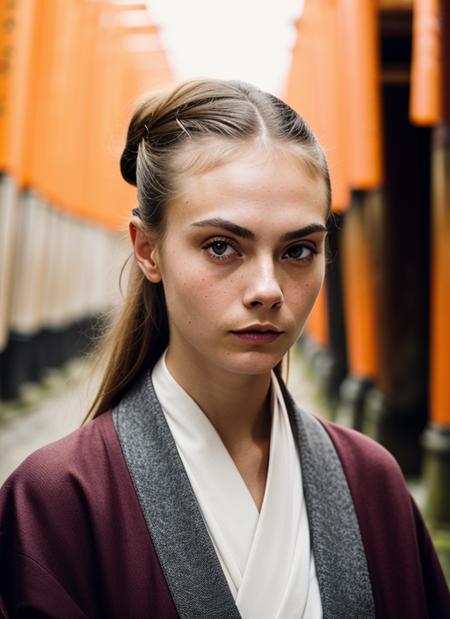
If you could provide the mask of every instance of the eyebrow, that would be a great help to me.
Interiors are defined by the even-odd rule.
[[[255,234],[247,228],[238,225],[230,221],[220,218],[214,218],[198,221],[190,225],[197,227],[214,227],[223,229],[245,239],[255,240]],[[279,238],[283,242],[303,237],[316,232],[328,232],[327,228],[321,224],[312,224],[289,232],[284,234]]]

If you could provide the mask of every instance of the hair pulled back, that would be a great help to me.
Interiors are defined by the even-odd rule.
[[[278,98],[247,83],[236,81],[206,79],[187,81],[168,91],[146,95],[139,103],[130,121],[125,147],[120,162],[121,175],[129,183],[137,187],[138,208],[136,212],[147,228],[157,234],[164,234],[166,204],[177,192],[177,181],[182,173],[191,173],[211,164],[214,157],[211,146],[215,144],[219,146],[218,153],[229,152],[255,140],[260,139],[296,152],[312,175],[323,178],[325,184],[329,209],[331,201],[330,177],[322,148],[304,120],[289,106]],[[122,311],[104,338],[101,352],[108,357],[103,380],[88,415],[92,418],[116,405],[136,378],[144,371],[152,368],[168,344],[169,330],[162,283],[154,284],[148,281],[134,261],[131,270],[127,293]],[[197,156],[190,159],[188,165],[180,156],[190,146]]]

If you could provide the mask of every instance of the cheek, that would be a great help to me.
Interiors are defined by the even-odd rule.
[[[169,254],[162,269],[162,276],[168,310],[171,319],[179,325],[183,323],[190,325],[198,321],[204,326],[208,323],[216,323],[230,305],[235,291],[236,286],[226,278],[218,276],[216,270],[206,263],[204,259],[174,261]]]

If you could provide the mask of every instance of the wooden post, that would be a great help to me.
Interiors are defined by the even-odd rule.
[[[432,268],[431,311],[430,405],[431,409],[431,418],[423,439],[425,455],[424,477],[426,493],[424,511],[433,523],[450,523],[450,382],[449,378],[450,358],[450,74],[450,7],[448,2],[443,1],[440,8],[440,81],[439,95],[440,124],[434,129],[432,164],[433,171],[432,178],[432,240],[431,263]],[[429,114],[432,121],[437,120]]]
[[[341,79],[345,93],[346,131],[346,149],[349,181],[353,191],[352,202],[344,217],[341,259],[348,365],[349,372],[341,386],[336,416],[336,421],[360,430],[362,426],[363,407],[368,389],[373,385],[377,369],[377,333],[379,329],[376,323],[373,258],[371,248],[372,234],[370,212],[382,198],[379,189],[382,183],[382,134],[380,104],[380,77],[378,7],[374,0],[339,0],[338,9],[341,50]]]
[[[17,30],[17,11],[15,7],[3,2],[0,7],[0,177],[0,324],[0,374],[2,378],[0,382],[0,400],[7,396],[9,387],[5,372],[8,365],[9,311],[12,283],[12,274],[16,244],[18,222],[17,204],[13,182],[9,175],[10,169],[11,154],[8,131],[13,113],[11,90],[13,89],[14,75],[17,68],[18,41]]]
[[[33,0],[26,2],[2,3],[1,15],[2,67],[0,85],[0,165],[5,176],[2,182],[2,200],[0,218],[0,226],[2,230],[0,269],[1,290],[0,311],[0,342],[2,373],[1,398],[8,400],[17,397],[21,378],[34,370],[30,354],[31,337],[29,333],[14,333],[11,320],[13,300],[20,285],[16,277],[17,262],[20,258],[21,242],[23,235],[22,202],[18,192],[24,188],[23,171],[24,148],[30,136],[27,130],[31,127],[26,121],[29,108],[30,59],[34,42],[36,9],[35,2]]]
[[[373,243],[371,229],[370,210],[378,208],[374,202],[384,199],[379,192],[354,191],[352,204],[345,215],[341,256],[343,276],[344,307],[346,320],[347,350],[349,372],[342,385],[335,420],[338,422],[358,430],[362,430],[364,405],[368,391],[374,384],[378,369],[378,334],[381,326],[377,324],[377,316],[375,304],[375,270],[373,262]]]

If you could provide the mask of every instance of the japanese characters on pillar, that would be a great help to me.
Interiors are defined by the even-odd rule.
[[[7,129],[12,111],[8,98],[11,86],[12,76],[13,56],[16,52],[16,48],[14,44],[16,39],[17,22],[16,7],[14,3],[9,3],[3,2],[0,7],[0,170],[4,171],[8,155],[8,151],[6,137]]]
[[[441,0],[414,0],[413,9],[413,41],[411,71],[411,82],[410,115],[412,121],[417,124],[432,126],[440,122],[442,107],[441,84]]]

